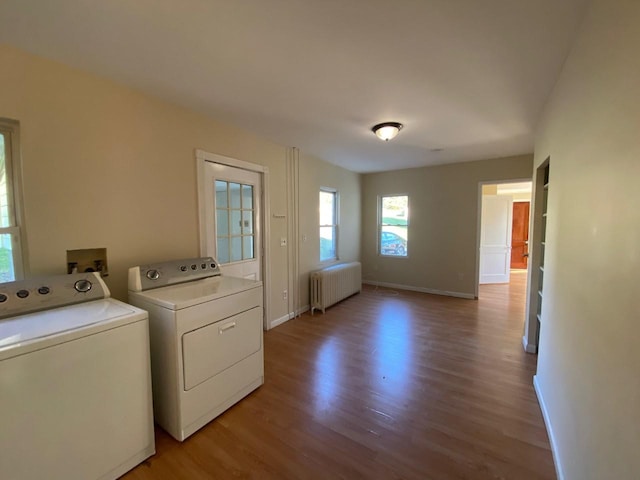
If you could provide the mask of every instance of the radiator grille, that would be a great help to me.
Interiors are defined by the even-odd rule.
[[[352,262],[332,266],[312,273],[311,276],[311,314],[317,309],[324,313],[326,308],[356,293],[361,292],[362,287],[361,272],[361,264],[358,262]]]

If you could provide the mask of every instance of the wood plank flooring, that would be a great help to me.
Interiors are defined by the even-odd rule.
[[[511,285],[482,285],[478,301],[369,287],[323,314],[304,315],[265,333],[265,385],[181,444],[156,427],[157,454],[122,478],[131,480],[259,478],[266,479],[556,479],[546,431],[532,385],[536,356],[524,353],[521,342],[524,315],[525,273],[513,272]]]

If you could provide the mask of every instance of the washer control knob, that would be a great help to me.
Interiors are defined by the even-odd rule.
[[[8,300],[8,299],[7,295],[3,294],[0,294],[0,303],[3,303]]]
[[[159,270],[151,269],[153,270],[149,270],[146,274],[147,278],[151,280],[155,280],[159,279],[160,275],[161,274],[157,271]]]
[[[16,294],[19,298],[24,299],[28,297],[29,295],[29,291],[24,289],[17,291]]]
[[[86,293],[90,291],[92,287],[92,283],[88,280],[84,279],[82,279],[75,282],[74,287],[76,291],[82,293]]]
[[[46,295],[50,293],[50,288],[46,286],[40,286],[42,287],[38,288],[38,293],[42,295]]]
[[[207,264],[206,263],[202,263],[201,265],[201,269],[205,269],[207,268]]]
[[[192,264],[191,267],[192,270],[196,270],[197,269],[197,265],[196,264]]]
[[[215,269],[216,268],[216,264],[215,263],[211,263],[210,265],[212,269]]]
[[[182,272],[186,272],[187,271],[187,267],[186,265],[182,265],[181,267],[180,265],[180,269]]]

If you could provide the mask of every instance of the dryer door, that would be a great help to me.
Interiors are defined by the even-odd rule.
[[[184,383],[184,389],[188,391],[254,353],[260,350],[262,333],[262,307],[257,307],[184,334],[182,338],[183,348]]]

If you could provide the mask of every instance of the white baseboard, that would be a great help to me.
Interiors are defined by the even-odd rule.
[[[549,439],[557,477],[558,480],[564,480],[564,476],[562,467],[552,426],[545,401],[537,379],[537,374],[533,378],[533,383],[534,387],[542,413]]]
[[[306,305],[298,309],[297,313],[291,312],[277,319],[272,320],[269,325],[269,329],[274,328],[286,322],[291,319],[296,317],[304,313],[310,309],[310,305]]]
[[[439,290],[427,288],[398,284],[384,282],[380,282],[369,280],[363,280],[363,283],[369,285],[378,286],[403,290],[414,291],[424,293],[448,296],[460,298],[470,299],[474,299],[476,295],[465,293]]]
[[[275,319],[270,322],[270,326],[269,329],[275,328],[276,327],[286,322],[292,318],[293,318],[293,314],[289,313],[279,318]]]
[[[537,346],[532,344],[529,344],[526,336],[523,336],[522,339],[523,349],[524,347],[525,352],[534,354],[537,353]]]

